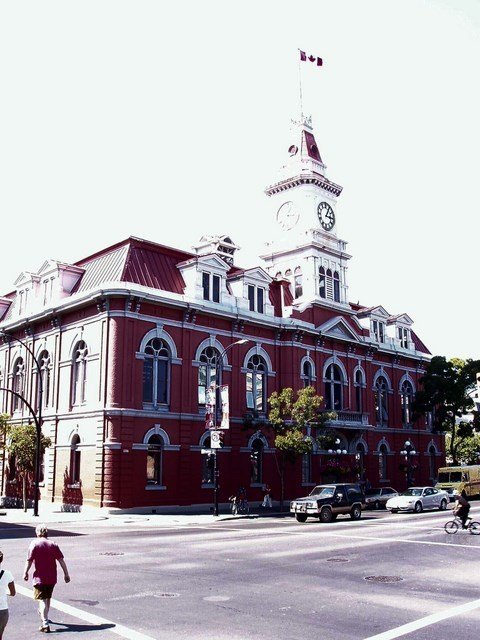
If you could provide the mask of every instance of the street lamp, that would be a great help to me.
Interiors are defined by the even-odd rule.
[[[406,471],[407,489],[411,485],[412,481],[411,477],[411,473],[412,469],[410,460],[412,456],[416,455],[416,451],[415,448],[409,440],[407,439],[404,444],[404,449],[400,451],[400,454],[405,456],[406,467]]]
[[[218,357],[216,371],[217,375],[214,388],[214,400],[213,425],[212,430],[216,430],[218,417],[217,414],[219,402],[218,401],[218,391],[221,387],[223,367],[223,359],[225,355],[233,346],[248,343],[249,339],[239,339],[228,346],[222,351]],[[213,516],[219,516],[218,505],[218,480],[219,474],[217,466],[217,460],[216,449],[212,449],[213,455],[213,465],[214,487],[214,495]]]
[[[42,372],[40,364],[33,351],[24,341],[1,330],[0,335],[7,341],[14,340],[18,342],[27,350],[36,366],[38,375],[38,409],[36,412],[23,396],[9,389],[1,389],[19,398],[28,408],[34,420],[36,429],[36,449],[34,479],[34,516],[38,516],[38,505],[39,483],[40,467],[42,415],[43,395],[43,387]]]

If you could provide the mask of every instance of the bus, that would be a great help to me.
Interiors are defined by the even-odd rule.
[[[454,500],[454,493],[463,491],[464,489],[468,497],[473,497],[480,496],[480,465],[463,465],[459,466],[443,467],[438,469],[438,479],[435,488],[445,490],[450,496],[450,500]]]

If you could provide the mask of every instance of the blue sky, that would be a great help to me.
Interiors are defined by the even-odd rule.
[[[368,305],[382,304],[391,314],[406,312],[415,320],[414,328],[435,354],[479,358],[477,248],[479,233],[478,198],[480,3],[476,1],[408,0],[341,0],[237,2],[216,1],[136,2],[95,0],[72,4],[62,1],[3,3],[0,7],[0,78],[3,96],[0,106],[0,207],[3,223],[0,292],[8,293],[21,270],[37,270],[47,257],[72,262],[132,234],[188,250],[205,233],[228,233],[241,248],[239,266],[255,265],[274,222],[264,191],[282,164],[290,119],[298,110],[298,48],[323,57],[324,66],[304,79],[305,110],[312,114],[317,139],[330,178],[344,187],[337,212],[339,230],[353,256],[349,267],[350,300]]]

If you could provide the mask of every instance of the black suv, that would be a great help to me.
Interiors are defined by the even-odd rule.
[[[308,496],[297,499],[290,503],[290,512],[295,514],[297,521],[301,522],[305,522],[308,516],[317,517],[322,522],[330,522],[336,519],[339,514],[349,514],[353,520],[360,519],[362,511],[365,507],[365,497],[359,484],[329,484],[319,485],[314,488]]]

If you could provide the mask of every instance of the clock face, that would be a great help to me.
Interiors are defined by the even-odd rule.
[[[299,218],[299,214],[294,207],[294,203],[290,201],[283,204],[279,209],[277,213],[277,221],[283,229],[288,230],[293,228],[297,223]]]
[[[319,220],[321,225],[325,230],[330,231],[334,227],[335,223],[335,215],[331,205],[326,202],[321,202],[318,206],[317,211]]]

